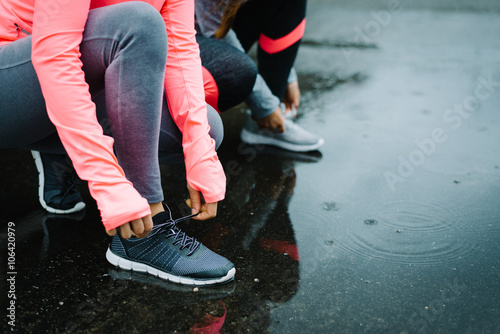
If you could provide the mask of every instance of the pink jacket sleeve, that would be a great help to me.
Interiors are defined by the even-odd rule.
[[[161,13],[166,25],[169,45],[165,80],[165,87],[170,113],[183,135],[183,148],[185,159],[187,181],[191,187],[201,192],[207,203],[217,202],[224,198],[226,182],[224,171],[215,151],[215,142],[209,135],[209,129],[203,84],[201,63],[198,45],[195,38],[194,19],[194,0],[168,0],[163,6]]]
[[[114,228],[127,222],[150,214],[149,206],[126,178],[113,152],[113,139],[104,135],[96,117],[95,106],[91,100],[88,87],[84,79],[80,58],[79,47],[88,13],[90,0],[66,1],[36,0],[35,5],[32,42],[32,62],[37,73],[45,100],[49,117],[54,124],[65,148],[70,157],[79,176],[88,182],[90,193],[96,201],[106,230]],[[45,15],[37,15],[38,11]],[[47,11],[47,7],[53,10]]]

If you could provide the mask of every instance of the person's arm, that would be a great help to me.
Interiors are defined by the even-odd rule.
[[[53,2],[52,0],[36,0],[35,5],[32,40],[32,62],[37,74],[45,100],[49,118],[56,127],[59,136],[80,178],[88,181],[90,193],[97,203],[106,230],[111,230],[121,225],[149,215],[151,210],[146,200],[137,192],[126,178],[113,152],[113,138],[104,135],[96,117],[95,106],[91,100],[88,86],[85,81],[79,50],[89,10],[90,0],[68,1]],[[44,10],[51,7],[51,11]],[[36,15],[41,12],[45,15]]]
[[[224,171],[215,151],[215,141],[210,137],[202,76],[201,62],[198,45],[195,38],[194,19],[194,1],[176,0],[171,0],[166,2],[161,11],[166,25],[169,46],[165,79],[165,89],[170,112],[176,124],[183,135],[183,149],[184,153],[188,186],[192,205],[197,193],[201,193],[206,203],[216,203],[224,198],[226,182]],[[196,218],[203,219],[206,215],[202,213]],[[196,211],[196,206],[192,207]]]

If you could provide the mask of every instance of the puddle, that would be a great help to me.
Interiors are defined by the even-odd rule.
[[[312,92],[317,94],[331,90],[335,88],[336,86],[344,84],[351,83],[357,84],[363,82],[367,78],[366,74],[360,73],[354,73],[345,75],[330,73],[327,75],[321,75],[310,73],[312,74],[308,74],[300,75],[299,78],[301,85],[301,89],[305,92]],[[308,105],[305,102],[304,105]]]
[[[399,155],[407,159],[418,147],[413,140],[427,138],[433,129],[442,125],[442,112],[474,92],[477,74],[498,68],[498,37],[490,31],[500,31],[499,15],[480,14],[402,11],[376,38],[364,45],[336,43],[335,28],[328,32],[332,41],[304,40],[305,47],[337,57],[335,65],[307,72],[318,63],[315,58],[308,58],[299,73],[303,95],[298,121],[326,140],[320,152],[292,153],[267,147],[242,146],[238,135],[244,120],[242,112],[225,119],[226,138],[218,154],[228,173],[226,199],[219,204],[217,218],[207,222],[185,222],[183,228],[215,251],[231,259],[237,267],[236,281],[218,290],[190,289],[111,267],[104,258],[109,239],[105,236],[97,209],[87,193],[88,208],[83,219],[59,219],[43,214],[37,201],[36,173],[29,153],[1,152],[0,175],[1,221],[16,222],[16,262],[20,267],[16,282],[18,327],[27,332],[70,332],[71,327],[81,331],[189,333],[190,328],[213,328],[222,324],[222,333],[498,333],[500,328],[500,201],[497,109],[500,102],[498,91],[481,104],[481,114],[474,114],[441,145],[391,192],[383,175],[387,170],[397,172]],[[167,202],[181,216],[187,193],[183,167],[165,166],[161,169]],[[356,22],[343,19],[344,32],[365,24],[370,11],[357,10]],[[320,9],[333,18],[340,13],[328,1]],[[343,46],[360,52],[348,62],[342,56]],[[452,34],[462,21],[474,23],[462,28],[472,35]],[[460,59],[459,76],[451,75],[453,59]],[[0,233],[0,251],[5,255],[5,228]],[[8,332],[6,322],[2,322],[0,332]]]
[[[375,43],[361,43],[342,41],[332,41],[324,40],[318,41],[320,40],[303,39],[301,45],[313,47],[330,48],[339,48],[346,49],[344,48],[365,49],[377,49],[378,47]]]
[[[354,222],[357,226],[348,231],[344,237],[336,243],[341,250],[363,258],[369,258],[381,261],[405,264],[417,264],[424,265],[449,263],[459,259],[465,259],[471,256],[476,246],[480,243],[479,232],[476,227],[466,221],[454,216],[450,210],[432,203],[418,202],[398,202],[378,203],[375,209],[368,210],[370,218]]]

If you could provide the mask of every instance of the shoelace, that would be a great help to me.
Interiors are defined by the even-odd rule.
[[[76,185],[81,183],[81,181],[77,175],[75,171],[67,173],[64,177],[63,189],[63,193],[64,192],[61,198],[60,203],[61,204],[68,195],[75,187]]]
[[[188,257],[195,252],[198,248],[201,243],[194,238],[189,236],[178,227],[177,224],[182,221],[188,220],[200,213],[193,214],[177,219],[173,220],[169,207],[165,204],[164,204],[169,213],[169,219],[164,223],[153,226],[152,231],[148,234],[148,238],[158,234],[166,234],[166,239],[174,238],[173,246],[180,245],[180,250],[187,248],[189,249]]]
[[[296,123],[289,119],[287,119],[286,121],[285,119],[285,124],[286,128],[295,130],[300,129],[301,129]]]

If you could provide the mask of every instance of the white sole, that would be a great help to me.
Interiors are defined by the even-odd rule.
[[[228,281],[232,279],[235,275],[236,269],[232,268],[225,276],[220,278],[214,279],[203,280],[169,274],[158,269],[145,264],[131,261],[127,259],[121,257],[115,254],[108,248],[106,255],[106,259],[113,265],[118,267],[122,269],[135,271],[147,273],[172,282],[177,283],[188,285],[196,285],[200,286],[205,285],[211,285],[223,283]]]
[[[48,206],[44,200],[44,182],[45,184],[44,176],[44,172],[43,165],[39,151],[31,151],[38,173],[39,177],[39,184],[38,193],[39,201],[42,207],[47,211],[51,213],[60,214],[67,214],[77,212],[82,210],[86,207],[84,202],[79,202],[72,208],[66,210],[56,209]]]
[[[324,141],[321,137],[318,142],[314,144],[306,145],[295,145],[284,142],[278,141],[271,138],[255,134],[245,129],[243,129],[241,133],[241,140],[249,144],[256,145],[270,145],[282,148],[290,151],[299,152],[306,152],[316,150],[324,144]]]

